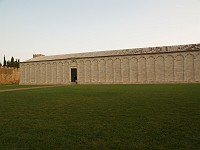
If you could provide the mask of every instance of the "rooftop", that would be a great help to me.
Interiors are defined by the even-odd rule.
[[[39,56],[37,57],[35,57],[24,62],[24,63],[29,62],[47,61],[54,60],[59,60],[83,58],[103,57],[108,56],[118,56],[127,55],[131,55],[135,54],[136,55],[140,54],[157,53],[175,52],[182,51],[200,50],[200,44],[189,44],[187,45],[182,45],[168,46],[156,47],[140,48],[128,49],[116,50],[100,51],[94,52],[78,53],[70,54],[56,55],[46,56],[39,54]]]

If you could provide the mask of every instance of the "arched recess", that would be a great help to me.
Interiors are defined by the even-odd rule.
[[[44,84],[46,83],[46,64],[44,62],[42,65],[42,78],[41,83]]]
[[[121,82],[121,60],[118,58],[114,60],[114,82]]]
[[[195,58],[195,62],[194,60],[195,66],[194,64],[195,68],[195,80],[196,82],[200,82],[200,52]]]
[[[105,82],[106,76],[106,64],[104,59],[102,59],[100,60],[99,71],[99,81],[101,82]]]
[[[175,57],[175,72],[174,73],[175,77],[175,81],[179,82],[184,81],[184,57],[181,55],[179,55]]]
[[[52,77],[51,64],[49,62],[47,65],[47,82],[49,85],[52,81]]]
[[[142,83],[147,81],[146,75],[147,77],[146,70],[146,58],[142,57],[140,59],[139,57],[138,66],[138,81]]]
[[[63,71],[63,77],[64,83],[69,83],[70,81],[69,68],[69,62],[67,61],[64,62]]]
[[[85,63],[85,82],[90,83],[91,81],[91,61],[89,60],[88,59]]]
[[[61,84],[63,83],[63,64],[64,63],[60,62],[58,64],[58,83]]]
[[[92,81],[93,83],[97,83],[98,81],[98,61],[97,60],[93,60],[92,63]]]
[[[188,82],[194,81],[194,56],[191,54],[189,54],[185,56],[185,66],[184,64],[185,68],[185,81]]]
[[[174,57],[170,55],[168,55],[165,59],[165,80],[169,82],[175,81],[174,80]]]
[[[155,65],[156,79],[157,82],[163,82],[165,79],[165,73],[164,58],[162,56],[158,56],[156,59]]]
[[[138,59],[134,57],[130,59],[130,82],[138,82]]]
[[[25,68],[25,79],[26,81],[24,82],[29,83],[30,81],[30,65],[28,63]]]
[[[53,80],[53,84],[57,84],[57,63],[55,62],[53,62],[53,69],[52,67],[53,74],[52,72],[53,78],[52,76]]]
[[[36,84],[40,84],[41,80],[41,66],[39,62],[36,66]]]
[[[21,76],[20,83],[23,84],[25,83],[25,65],[23,63],[21,66],[20,64],[20,68]]]
[[[130,82],[130,72],[129,67],[130,69],[129,64],[129,59],[128,58],[124,58],[122,61],[122,81],[125,83]]]
[[[155,80],[155,58],[152,56],[151,56],[147,58],[147,81],[150,82],[156,81]]]
[[[49,62],[47,65],[47,82],[49,85],[52,81],[52,77],[51,68],[51,64]]]
[[[106,82],[113,82],[113,61],[110,59],[109,58],[106,62]]]
[[[35,65],[33,63],[31,66],[31,83],[35,83]]]
[[[77,81],[80,83],[84,83],[85,81],[85,73],[84,66],[84,62],[85,61],[81,60],[78,62],[78,71],[77,69],[78,73],[78,76]]]

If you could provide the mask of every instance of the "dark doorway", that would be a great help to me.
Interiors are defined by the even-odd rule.
[[[77,80],[77,68],[71,68],[71,82],[76,82]]]

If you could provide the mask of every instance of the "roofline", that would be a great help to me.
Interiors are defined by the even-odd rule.
[[[117,55],[115,55],[101,56],[85,57],[76,57],[70,58],[60,59],[46,60],[34,61],[30,61],[20,62],[21,64],[32,63],[44,62],[59,61],[68,60],[79,59],[83,59],[98,58],[113,57],[129,56],[132,56],[137,55],[135,56],[142,55],[157,54],[162,54],[171,53],[175,53],[190,52],[195,52],[200,50],[193,50],[191,51],[176,51],[166,52],[150,53],[134,54]],[[194,44],[190,44],[188,45],[192,45]],[[158,47],[154,47],[152,48],[156,48]],[[129,49],[125,49],[123,50],[127,50]],[[178,44],[177,46],[179,46]]]

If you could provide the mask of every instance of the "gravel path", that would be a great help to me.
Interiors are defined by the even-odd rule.
[[[26,90],[34,89],[45,88],[52,87],[56,87],[54,86],[38,86],[40,87],[36,87],[22,88],[10,89],[0,90],[0,94],[2,92],[17,91]]]

